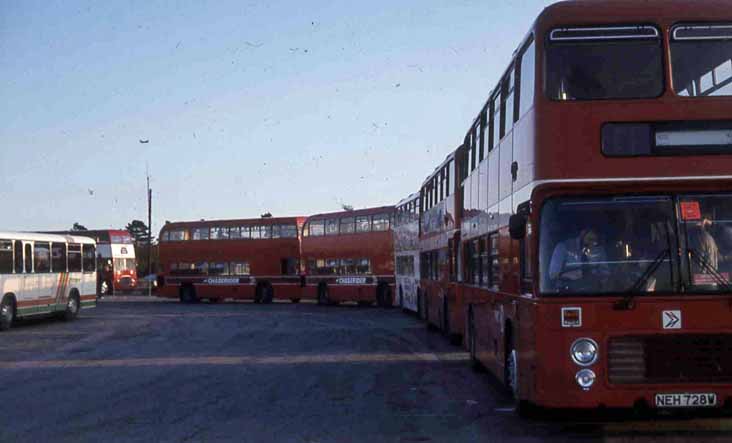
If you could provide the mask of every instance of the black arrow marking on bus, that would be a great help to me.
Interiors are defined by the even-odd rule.
[[[666,312],[664,313],[667,317],[668,321],[664,327],[667,328],[671,328],[677,325],[680,320],[673,312]]]

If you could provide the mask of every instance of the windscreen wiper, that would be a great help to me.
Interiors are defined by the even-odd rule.
[[[724,290],[728,291],[732,291],[732,286],[730,286],[730,282],[722,275],[708,263],[708,262],[696,249],[692,248],[688,248],[689,253],[690,257],[696,260],[698,264],[712,276],[715,280]]]
[[[646,269],[643,273],[627,291],[625,296],[615,304],[614,308],[617,310],[628,310],[634,308],[633,298],[635,294],[639,292],[643,286],[647,283],[648,279],[657,271],[666,258],[670,256],[670,249],[665,249],[660,253]]]

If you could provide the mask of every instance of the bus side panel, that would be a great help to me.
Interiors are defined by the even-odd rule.
[[[371,302],[375,302],[377,298],[376,299],[377,285],[328,285],[328,295],[331,300],[338,302],[352,301]]]
[[[456,335],[463,336],[465,329],[465,306],[462,292],[457,284],[453,283],[448,283],[448,303],[449,325],[449,329],[448,333]]]
[[[466,287],[462,290],[474,301],[472,305],[474,326],[476,335],[475,339],[476,343],[476,357],[485,368],[495,375],[497,379],[503,381],[503,370],[502,349],[500,337],[501,322],[502,318],[496,304],[494,295],[487,290],[474,287]]]
[[[226,285],[195,284],[196,295],[198,299],[236,299],[253,300],[255,293],[255,286],[252,284]]]

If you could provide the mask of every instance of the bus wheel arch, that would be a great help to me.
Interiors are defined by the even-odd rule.
[[[17,302],[14,293],[6,293],[3,297],[0,303],[0,331],[10,329],[11,326],[16,317],[17,313]]]

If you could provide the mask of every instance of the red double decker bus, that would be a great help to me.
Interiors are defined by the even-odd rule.
[[[303,297],[317,300],[319,304],[325,305],[349,301],[354,301],[366,306],[375,302],[380,306],[393,306],[395,277],[393,240],[391,228],[394,214],[394,206],[381,207],[309,216],[303,228],[302,245],[302,260],[305,267]]]
[[[48,233],[67,235],[84,236],[94,239],[97,244],[97,293],[101,296],[135,291],[138,286],[137,264],[134,243],[132,237],[129,232],[125,230],[104,229],[102,230],[65,231],[54,231]]]
[[[459,171],[464,155],[464,147],[461,146],[448,156],[422,184],[420,191],[419,248],[420,254],[420,276],[419,311],[425,320],[428,327],[437,327],[450,337],[451,341],[457,343],[461,341],[463,329],[463,314],[462,301],[457,288],[458,264],[458,249],[460,242],[460,231],[462,190],[458,184]]]
[[[160,233],[159,257],[162,272],[159,278],[159,292],[162,297],[176,298],[189,303],[204,299],[214,302],[226,299],[246,299],[261,303],[270,303],[275,299],[289,299],[294,302],[300,301],[300,247],[299,232],[304,220],[300,217],[285,217],[236,220],[226,220],[166,223]]]
[[[546,8],[536,21],[469,132],[461,233],[463,269],[462,295],[467,302],[467,341],[471,356],[511,387],[518,405],[571,408],[621,407],[658,408],[732,407],[732,89],[732,9],[727,1],[634,1],[567,1]]]

